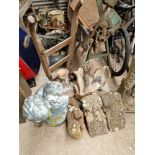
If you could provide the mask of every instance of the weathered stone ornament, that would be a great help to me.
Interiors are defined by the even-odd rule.
[[[111,76],[110,71],[108,66],[97,67],[91,67],[94,66],[94,65],[90,63],[86,63],[83,67],[82,69],[81,67],[76,71],[74,71],[74,73],[77,79],[77,86],[76,84],[74,85],[76,92],[77,96],[81,96],[78,98],[88,95],[97,91],[98,90],[102,90],[106,92],[108,92],[110,91],[108,87],[107,82]]]
[[[118,90],[121,94],[122,95],[123,103],[124,103],[126,112],[135,112],[135,106],[134,108],[135,102],[134,97],[130,96],[128,93],[128,91],[132,91],[133,93],[134,94],[133,90],[134,92],[135,82],[135,58],[133,58],[131,64],[129,71],[126,78],[121,81],[121,84]]]
[[[74,114],[72,112],[68,111],[67,116],[67,123],[68,121],[67,128],[68,132],[70,136],[76,139],[80,139],[82,136],[82,134],[79,122],[74,118]]]
[[[82,104],[84,112],[84,114],[86,118],[87,127],[89,132],[90,136],[102,135],[108,133],[106,118],[106,116],[103,111],[102,106],[102,102],[101,98],[97,95],[93,94],[95,95],[89,95],[87,96],[82,98]]]
[[[69,105],[68,110],[69,108],[67,115],[67,129],[70,136],[76,139],[80,139],[82,136],[82,132],[84,128],[84,118],[83,113],[80,109],[79,103],[73,96],[71,99],[70,97]]]

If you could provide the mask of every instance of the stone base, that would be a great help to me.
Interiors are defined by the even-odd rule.
[[[90,136],[102,135],[108,133],[108,129],[107,126],[106,117],[103,111],[102,107],[102,105],[103,107],[101,98],[97,95],[89,95],[87,96],[82,98],[82,104],[84,112],[84,113],[86,120],[87,126]]]
[[[116,131],[120,129],[124,128],[125,124],[124,108],[123,101],[121,97],[120,93],[116,92],[109,92],[107,93],[100,93],[101,99],[102,97],[103,105],[103,109],[106,114],[107,119],[108,129],[111,131]]]

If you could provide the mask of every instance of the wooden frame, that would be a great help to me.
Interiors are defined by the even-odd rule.
[[[79,10],[83,3],[83,2],[84,1],[80,0],[79,1],[76,6],[73,12],[73,18],[72,16],[71,26],[70,37],[51,48],[47,50],[45,50],[35,30],[35,26],[36,22],[34,18],[31,16],[28,17],[28,26],[31,37],[36,48],[37,52],[42,64],[44,70],[46,75],[50,80],[52,79],[51,72],[64,63],[67,62],[67,68],[70,69],[70,66],[74,57],[75,46],[76,40],[76,34],[78,27],[78,14]],[[66,46],[69,45],[68,54],[67,56],[62,59],[58,62],[51,66],[48,65],[47,57],[48,57],[64,47]]]
[[[25,25],[23,21],[23,17],[26,12],[28,9],[32,4],[32,0],[21,0],[23,1],[19,1],[20,6],[19,13],[19,22],[21,27],[26,31],[27,31]]]
[[[24,1],[20,1],[21,9],[20,7],[19,13],[21,18],[22,18],[28,9],[32,4],[32,0],[22,0]]]
[[[49,56],[53,54],[57,51],[70,44],[72,38],[70,37],[60,43],[56,45],[53,47],[52,47],[49,49],[45,51],[46,56]]]

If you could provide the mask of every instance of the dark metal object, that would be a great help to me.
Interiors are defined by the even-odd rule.
[[[72,74],[69,74],[69,81],[71,81],[72,82],[77,80],[77,79],[74,73],[70,73]]]
[[[49,56],[49,62],[50,66],[60,61],[60,60],[66,56],[67,56],[67,52],[61,52],[61,54],[57,56]]]
[[[123,1],[119,0],[117,5],[115,7],[116,10],[121,17],[123,21],[122,24],[123,27],[128,31],[130,39],[131,45],[131,54],[134,55],[134,52],[135,48],[134,50],[135,42],[134,44],[135,36],[135,0]]]
[[[111,7],[115,6],[115,5],[118,0],[104,0],[105,8],[104,7],[101,0],[96,0],[98,10],[100,18],[99,20],[94,27],[94,28],[87,37],[85,37],[83,42],[81,44],[82,48],[87,51],[87,56],[86,61],[92,58],[108,58],[108,61],[110,61],[109,56],[110,58],[110,54],[114,55],[117,63],[120,63],[121,59],[122,61],[122,56],[119,47],[113,39],[113,37],[121,37],[118,35],[119,36],[115,36],[116,29],[117,30],[122,30],[125,35],[125,45],[123,45],[125,48],[125,58],[123,59],[123,63],[122,68],[118,71],[119,75],[117,73],[117,76],[121,75],[124,72],[125,68],[127,62],[128,64],[128,55],[130,44],[129,34],[128,33],[122,26],[125,26],[122,24],[122,20],[118,13],[113,9]],[[96,53],[97,48],[100,44],[101,43],[105,43],[105,45],[106,51],[101,51],[100,53]],[[109,42],[109,38],[111,38],[111,42]],[[116,38],[114,39],[118,40],[121,38]],[[113,71],[112,69],[112,73],[114,73]]]
[[[107,50],[100,53],[92,53],[92,51],[95,52],[96,48],[99,44],[100,43],[106,41],[116,30],[117,29],[119,28],[121,23],[121,19],[115,11],[116,10],[110,9],[111,10],[107,9],[109,10],[104,11],[104,13],[97,24],[98,24],[98,28],[97,26],[94,36],[92,35],[93,36],[92,39],[93,44],[86,42],[83,44],[88,44],[90,46],[90,50],[88,52],[87,60],[89,60],[91,58],[96,58],[107,57],[109,55],[107,51]],[[91,41],[91,38],[89,37],[90,40],[88,41]],[[86,46],[88,45],[83,45]]]
[[[121,76],[119,75],[123,74],[126,69],[128,65],[129,59],[130,49],[131,51],[130,40],[129,35],[126,29],[124,28],[120,28],[115,32],[114,37],[110,38],[112,39],[112,43],[109,43],[109,49],[110,47],[109,54],[110,52],[109,60],[109,64],[112,74],[112,75],[117,76]],[[121,38],[121,42],[122,48],[118,47],[120,45],[116,44],[116,42],[118,39],[120,40]],[[124,44],[122,44],[122,39],[124,40]],[[110,61],[110,56],[113,59],[111,60]],[[118,67],[117,65],[116,67],[116,62],[118,66],[119,64],[119,69]],[[114,65],[113,63],[114,61]]]
[[[55,31],[50,31],[53,33],[46,33],[46,35],[38,35],[42,42],[45,49],[48,49],[56,45],[69,37],[69,36],[68,32],[64,32],[57,30]]]
[[[27,82],[30,87],[31,88],[36,86],[36,82],[34,77],[33,79],[27,80]]]
[[[119,0],[117,5],[115,6],[119,9],[124,10],[130,10],[136,7],[133,5],[128,4],[120,0]]]

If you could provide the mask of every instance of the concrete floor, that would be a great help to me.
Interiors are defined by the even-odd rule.
[[[66,125],[64,122],[62,125],[55,127],[51,127],[46,124],[45,124],[40,128],[34,127],[33,123],[29,122],[23,123],[25,124],[20,124],[19,128],[20,146],[20,155],[134,155],[135,149],[135,115],[133,114],[126,114],[126,124],[125,128],[119,131],[115,132],[109,132],[109,134],[94,137],[90,137],[86,129],[84,131],[83,138],[80,140],[75,140],[71,138],[68,134],[66,130]],[[36,79],[37,86],[33,88],[32,87],[33,94],[43,82],[45,78],[45,75],[41,67],[40,71]],[[120,83],[119,79],[112,79],[110,83],[111,86],[116,85]]]

